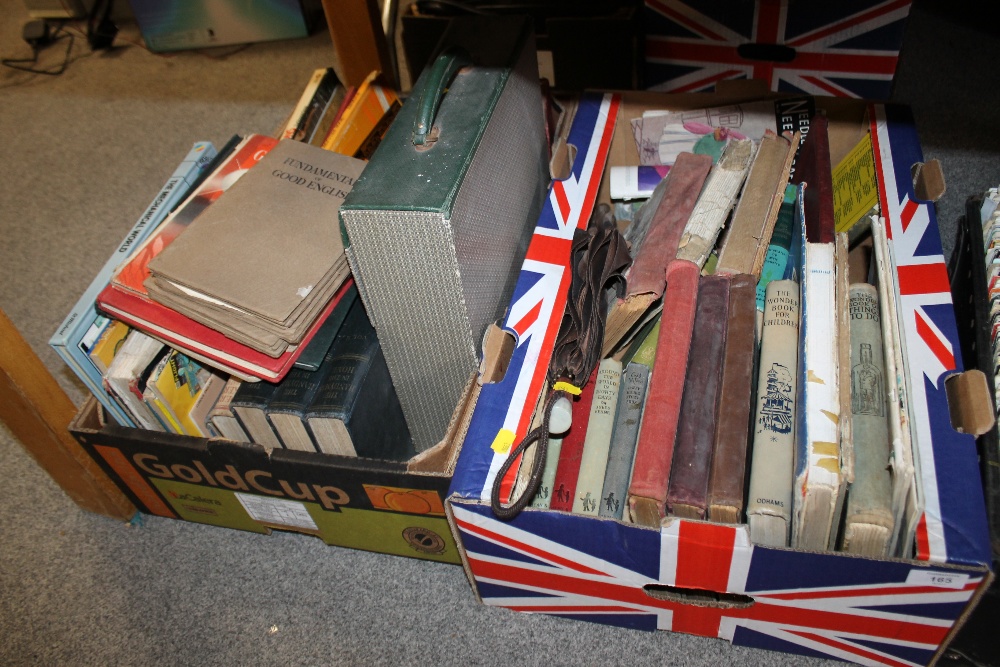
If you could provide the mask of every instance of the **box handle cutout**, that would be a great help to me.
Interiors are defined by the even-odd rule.
[[[572,168],[577,156],[577,146],[566,142],[562,137],[558,137],[553,148],[552,155],[549,165],[550,175],[554,180],[565,180],[572,175]]]
[[[992,429],[995,423],[995,414],[986,375],[978,369],[971,369],[961,373],[956,373],[944,379],[951,424],[956,431],[977,436],[982,435]]]
[[[737,51],[738,55],[743,58],[748,60],[778,62],[790,62],[795,59],[797,54],[795,49],[786,45],[759,43],[746,43],[738,46]]]
[[[496,323],[488,327],[483,340],[483,358],[480,368],[480,378],[481,384],[488,384],[500,382],[504,379],[507,370],[516,344],[516,340],[513,334],[500,328]]]
[[[659,584],[648,584],[643,587],[643,591],[650,597],[660,600],[705,607],[730,608],[748,608],[755,604],[755,600],[751,596],[728,593],[720,593],[703,589],[677,587]]]

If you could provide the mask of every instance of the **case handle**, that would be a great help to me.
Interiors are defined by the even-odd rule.
[[[422,146],[433,141],[430,136],[436,114],[442,98],[457,71],[463,67],[471,64],[471,59],[466,52],[457,48],[449,48],[438,56],[428,73],[428,80],[422,91],[418,106],[418,111],[413,130],[413,145]]]

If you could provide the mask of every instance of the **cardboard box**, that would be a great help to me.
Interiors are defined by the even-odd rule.
[[[315,535],[327,544],[456,564],[461,561],[445,516],[444,501],[467,422],[467,408],[475,393],[471,386],[441,443],[407,462],[384,461],[278,449],[269,452],[261,445],[160,433],[102,423],[96,400],[90,397],[70,424],[69,431],[138,509],[149,514],[260,533],[286,530]]]
[[[503,329],[516,341],[503,379],[483,385],[446,502],[449,520],[459,540],[463,564],[479,599],[489,605],[633,628],[668,630],[724,638],[735,644],[869,664],[930,664],[991,581],[989,543],[973,437],[953,429],[944,382],[959,369],[957,331],[932,203],[915,199],[910,168],[923,160],[908,110],[835,98],[816,98],[829,117],[833,165],[870,130],[894,256],[910,386],[914,441],[926,507],[917,530],[917,559],[875,559],[839,553],[760,547],[751,543],[747,526],[667,518],[658,530],[619,521],[528,508],[510,521],[497,520],[490,507],[490,491],[510,444],[525,434],[541,391],[565,300],[569,240],[575,227],[585,225],[605,176],[606,157],[632,142],[628,121],[648,105],[670,109],[709,107],[738,100],[703,95],[681,96],[626,93],[583,96],[567,141],[578,149],[570,178],[555,184],[540,221]]]
[[[674,93],[712,91],[718,81],[730,79],[761,79],[770,90],[880,100],[889,98],[910,4],[910,0],[863,0],[847,3],[829,3],[820,8],[815,3],[786,0],[715,0],[711,3],[697,0],[644,0],[643,25],[645,29],[644,88]]]

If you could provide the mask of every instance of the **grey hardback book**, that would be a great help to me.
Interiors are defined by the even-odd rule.
[[[648,366],[633,361],[627,364],[622,378],[614,426],[601,498],[599,516],[622,519],[635,454],[635,450],[644,406],[650,370]]]
[[[421,452],[440,442],[464,388],[478,367],[479,348],[487,327],[504,315],[548,185],[547,153],[533,32],[529,23],[518,18],[484,24],[463,22],[461,31],[447,33],[443,41],[453,47],[425,70],[339,212],[348,257],[361,296],[377,333],[416,448]]]

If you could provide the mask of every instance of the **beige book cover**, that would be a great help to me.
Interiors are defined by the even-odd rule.
[[[303,304],[335,264],[343,261],[344,252],[338,221],[338,209],[363,169],[365,162],[300,142],[283,139],[186,229],[167,249],[150,262],[150,270],[158,280],[166,280],[205,296],[274,322],[287,322],[302,310]]]
[[[788,180],[792,160],[799,142],[797,133],[792,139],[769,134],[762,138],[746,179],[715,269],[719,273],[748,273],[758,277]]]
[[[598,516],[617,406],[622,373],[622,363],[614,359],[607,358],[600,361],[595,381],[593,399],[583,449],[572,510],[573,513]]]

